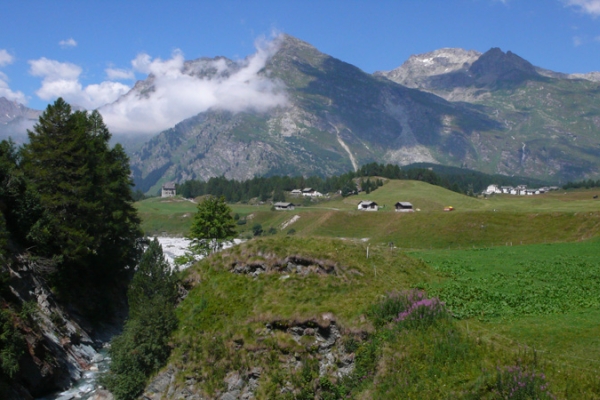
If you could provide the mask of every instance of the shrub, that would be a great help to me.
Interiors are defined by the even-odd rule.
[[[425,292],[417,290],[411,290],[400,292],[392,292],[381,302],[373,306],[370,311],[370,315],[377,327],[393,321],[404,327],[409,327],[428,326],[434,323],[439,319],[445,318],[449,315],[444,303],[437,298],[426,298]]]
[[[498,398],[507,399],[556,399],[548,390],[548,385],[544,374],[529,370],[519,365],[497,368],[497,375],[494,387],[493,392]]]
[[[411,328],[431,326],[441,319],[446,319],[449,315],[444,303],[437,298],[426,298],[425,292],[414,290],[402,294],[404,297],[404,302],[407,306],[405,310],[399,313],[397,317],[393,320],[403,327]]]

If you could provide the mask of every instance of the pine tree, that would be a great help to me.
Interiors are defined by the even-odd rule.
[[[31,187],[37,194],[43,212],[29,231],[27,239],[35,245],[34,250],[39,255],[56,258],[60,270],[54,284],[73,295],[93,296],[93,292],[102,293],[109,286],[119,279],[119,274],[134,266],[139,258],[140,221],[133,206],[132,187],[128,159],[122,147],[118,145],[111,150],[108,143],[111,136],[97,111],[90,113],[79,111],[73,112],[68,104],[60,98],[53,104],[48,106],[29,135],[29,143],[22,148],[22,168]],[[87,285],[94,289],[90,292]]]

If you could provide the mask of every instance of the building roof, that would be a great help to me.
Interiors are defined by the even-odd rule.
[[[275,205],[273,206],[278,207],[287,207],[294,206],[294,204],[293,203],[285,202],[277,202],[273,204]]]
[[[175,183],[173,182],[169,182],[162,185],[162,189],[167,190],[175,190]]]
[[[377,203],[373,201],[364,200],[364,201],[359,202],[359,204],[357,205],[371,206],[375,205],[376,207]]]
[[[401,205],[399,206],[407,208],[411,208],[414,206],[409,202],[398,202],[397,201],[396,206]]]

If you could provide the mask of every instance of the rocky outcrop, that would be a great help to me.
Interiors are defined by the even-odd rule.
[[[231,272],[238,274],[248,274],[252,276],[257,276],[263,273],[277,272],[282,273],[295,273],[300,275],[304,275],[312,273],[336,275],[336,264],[332,262],[324,260],[319,260],[298,256],[289,256],[282,260],[275,259],[260,261],[235,261],[231,267]]]
[[[319,377],[337,380],[350,375],[354,370],[355,359],[354,348],[346,343],[353,342],[347,339],[355,337],[350,334],[343,334],[332,314],[324,314],[319,319],[301,320],[303,321],[274,320],[266,323],[259,335],[260,342],[276,337],[283,341],[291,340],[304,348],[304,352],[282,350],[278,358],[279,362],[277,369],[300,372],[309,357],[317,361]],[[200,378],[171,364],[155,377],[147,386],[140,398],[146,400],[175,399],[204,400],[212,399],[219,400],[247,400],[254,399],[261,383],[266,380],[263,368],[258,364],[243,371],[233,370],[227,372],[223,382],[223,389],[210,396],[203,393]],[[281,393],[298,394],[292,384],[289,382],[281,389]],[[235,349],[240,350],[246,345],[242,339],[235,339]],[[259,359],[260,350],[255,350]]]
[[[73,383],[81,379],[87,371],[94,368],[95,364],[101,357],[96,350],[117,330],[116,326],[101,328],[94,328],[83,318],[59,303],[45,281],[45,274],[53,268],[51,260],[35,260],[22,254],[3,268],[10,276],[9,286],[11,303],[21,305],[23,319],[19,325],[26,343],[27,350],[19,362],[19,371],[13,380],[14,392],[19,394],[15,398],[39,397],[69,388]]]

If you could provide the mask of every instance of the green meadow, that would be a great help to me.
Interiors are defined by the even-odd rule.
[[[174,337],[174,351],[170,360],[181,368],[179,383],[192,373],[202,377],[195,390],[210,398],[218,398],[227,390],[226,377],[233,371],[249,371],[258,366],[262,373],[254,396],[265,399],[338,398],[440,398],[550,398],[593,399],[600,396],[600,200],[593,198],[600,190],[563,190],[536,196],[495,195],[487,199],[469,197],[416,181],[389,181],[372,193],[308,202],[290,198],[304,204],[291,211],[272,211],[269,205],[231,204],[232,211],[247,223],[238,226],[245,243],[203,260],[183,273],[189,295],[178,308],[180,326]],[[147,234],[180,236],[186,233],[196,206],[191,201],[176,199],[148,199],[137,204]],[[342,358],[352,353],[353,371],[343,376],[337,373],[343,362],[323,367],[324,353],[311,336],[290,336],[298,326],[326,329],[333,319],[341,334],[333,351]],[[410,290],[422,290],[432,302],[439,298],[444,308],[413,322],[398,317],[402,311],[410,316]],[[308,264],[333,266],[335,273],[298,273],[284,268],[290,256],[310,260]],[[357,211],[358,201],[368,199],[384,207],[376,212]],[[410,201],[419,212],[395,213],[392,205],[398,201]],[[239,265],[266,268],[260,275],[232,273]],[[268,235],[252,237],[252,225],[259,223]],[[445,206],[453,206],[455,211],[443,212]]]

